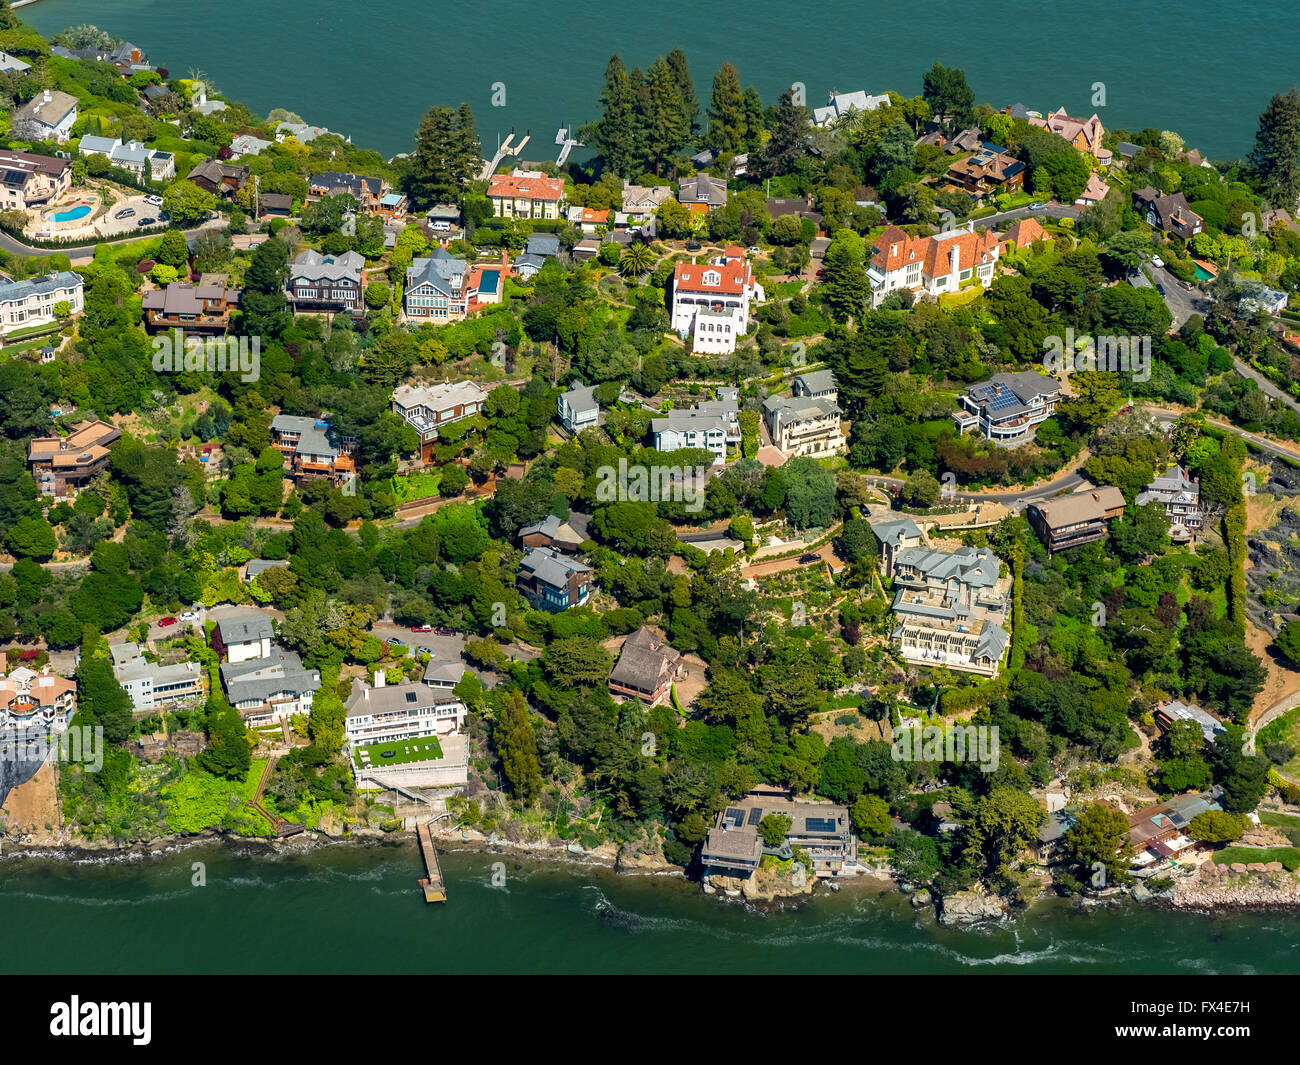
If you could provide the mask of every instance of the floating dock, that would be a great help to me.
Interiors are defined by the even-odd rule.
[[[421,850],[428,876],[417,881],[424,891],[425,901],[429,903],[446,902],[447,897],[436,851],[428,824],[422,822],[416,827]]]

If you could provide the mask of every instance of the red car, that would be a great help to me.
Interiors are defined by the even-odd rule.
[[[159,620],[158,625],[161,627],[167,627],[176,624],[177,620],[175,617],[165,617]]]
[[[418,626],[412,626],[410,631],[417,633],[433,632],[433,627],[430,625],[420,625]]]

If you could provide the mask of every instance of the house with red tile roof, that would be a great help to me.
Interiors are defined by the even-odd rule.
[[[734,351],[737,339],[746,333],[749,322],[749,307],[751,300],[762,302],[765,297],[762,286],[754,280],[743,248],[729,245],[721,256],[703,264],[676,263],[669,299],[672,328],[683,337],[694,336],[698,349],[718,353]]]
[[[1087,120],[1068,115],[1063,107],[1043,118],[1029,117],[1030,124],[1058,134],[1068,141],[1078,150],[1091,155],[1103,164],[1109,164],[1113,152],[1102,147],[1104,128],[1099,118],[1095,113]]]
[[[1048,239],[1048,235],[1039,222],[1033,218],[1023,218],[1014,223],[1005,233],[1003,243],[1008,249],[1023,249],[1036,242]]]
[[[556,219],[560,217],[560,206],[564,196],[564,183],[562,179],[548,177],[540,172],[516,170],[507,175],[494,175],[490,178],[487,195],[495,216],[507,218],[529,218]]]
[[[1074,199],[1074,204],[1081,206],[1092,206],[1104,200],[1110,190],[1108,185],[1097,172],[1092,172],[1085,188],[1078,198]]]
[[[890,292],[905,288],[916,294],[937,296],[947,292],[956,292],[966,281],[977,280],[985,289],[991,285],[1001,246],[993,231],[977,232],[972,221],[964,227],[932,236],[912,237],[896,226],[890,226],[877,238],[867,272],[871,287],[871,307],[878,307]]]

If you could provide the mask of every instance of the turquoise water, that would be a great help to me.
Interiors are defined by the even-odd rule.
[[[86,205],[81,205],[66,211],[56,212],[51,215],[51,219],[56,222],[61,222],[73,220],[84,217],[91,212],[91,207]]]
[[[794,909],[765,914],[703,896],[697,886],[672,877],[622,877],[591,867],[526,863],[509,856],[457,853],[442,857],[449,900],[444,906],[425,904],[415,880],[423,874],[417,848],[403,845],[337,845],[290,857],[239,856],[213,844],[146,859],[91,864],[8,857],[0,862],[0,947],[9,973],[426,973],[751,973],[1214,973],[1295,973],[1300,921],[1274,915],[1199,916],[1137,907],[1083,912],[1064,902],[1051,904],[1010,925],[977,932],[941,929],[929,913],[918,916],[898,894],[849,888]],[[203,862],[207,886],[193,887],[194,862]]]
[[[267,4],[262,0],[227,0],[219,7],[166,0],[41,0],[19,14],[46,35],[88,21],[130,40],[176,77],[200,69],[220,88],[262,114],[279,105],[388,154],[410,150],[417,120],[430,105],[470,102],[486,147],[511,130],[532,132],[525,158],[555,157],[555,130],[595,118],[602,72],[612,50],[641,68],[677,45],[687,51],[699,98],[707,103],[712,73],[729,58],[769,104],[793,81],[805,84],[809,104],[821,104],[829,90],[919,93],[923,73],[936,61],[963,68],[979,102],[1099,115],[1107,127],[1175,129],[1212,157],[1231,157],[1249,151],[1258,117],[1272,94],[1296,85],[1295,51],[1300,35],[1300,11],[1294,3],[1181,4],[1163,0],[1135,7],[1129,0],[1097,0],[1082,7],[1013,0],[994,5],[922,0],[901,4],[826,0],[810,10],[776,0],[751,0],[734,18],[687,0],[661,0],[648,18],[646,5],[622,0],[593,4],[549,4],[502,11],[482,5],[435,2],[318,0],[310,5]],[[505,107],[490,106],[497,83],[505,86]],[[1093,106],[1097,82],[1105,87],[1105,104]]]

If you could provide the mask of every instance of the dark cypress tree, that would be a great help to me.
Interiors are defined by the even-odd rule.
[[[679,47],[669,53],[666,60],[674,75],[682,103],[683,113],[687,123],[689,137],[694,137],[699,127],[700,104],[688,68],[686,55]]]
[[[706,140],[708,147],[719,153],[737,153],[745,150],[747,134],[745,100],[736,68],[727,61],[714,75],[709,114],[709,125]]]
[[[1260,190],[1273,206],[1295,212],[1300,198],[1300,91],[1294,88],[1285,95],[1275,94],[1260,117],[1254,145],[1249,160]]]
[[[605,84],[600,95],[602,117],[579,132],[586,144],[598,152],[606,169],[625,177],[631,176],[639,150],[637,142],[638,122],[637,115],[638,85],[628,73],[620,57],[616,53],[608,62],[605,73]]]

